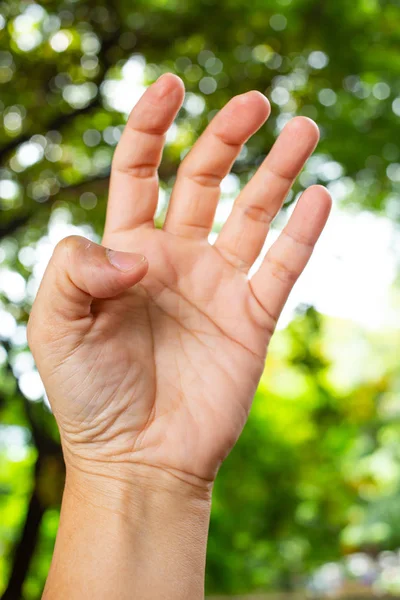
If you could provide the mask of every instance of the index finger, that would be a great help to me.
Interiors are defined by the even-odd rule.
[[[132,111],[113,157],[105,232],[110,233],[119,230],[129,230],[144,224],[153,225],[154,214],[157,206],[159,188],[157,171],[161,160],[165,139],[165,135],[183,102],[184,92],[183,82],[175,75],[169,73],[160,77],[157,82],[148,88]]]

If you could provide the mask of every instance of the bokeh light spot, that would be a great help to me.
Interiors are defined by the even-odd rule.
[[[73,39],[72,34],[67,30],[60,30],[51,37],[49,42],[51,46],[54,51],[60,53],[65,51],[70,45]]]
[[[284,15],[280,14],[275,14],[271,16],[270,21],[270,27],[276,31],[283,31],[287,26],[287,19]]]
[[[45,390],[41,379],[39,373],[35,370],[32,370],[22,373],[18,381],[19,388],[24,396],[29,400],[33,401],[33,402],[41,400],[45,394]]]
[[[318,70],[325,68],[328,64],[329,63],[329,59],[327,55],[323,52],[321,51],[314,51],[312,52],[311,52],[308,58],[308,62],[311,67]]]

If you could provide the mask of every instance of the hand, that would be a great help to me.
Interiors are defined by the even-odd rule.
[[[112,475],[113,469],[156,468],[200,487],[213,481],[219,466],[241,434],[264,366],[267,346],[289,292],[305,266],[328,216],[331,200],[326,189],[315,185],[303,194],[289,222],[250,281],[247,273],[260,253],[271,222],[279,210],[295,178],[318,141],[318,128],[307,118],[295,117],[285,128],[259,170],[241,192],[214,246],[207,242],[219,196],[219,183],[228,173],[243,144],[264,122],[271,111],[266,97],[255,91],[234,98],[220,111],[180,165],[163,230],[155,229],[153,219],[158,197],[157,171],[166,133],[182,103],[184,94],[182,81],[168,73],[149,88],[133,110],[114,156],[103,247],[78,237],[67,238],[57,246],[44,277],[29,321],[28,338],[59,426],[67,467],[90,472],[100,469]]]

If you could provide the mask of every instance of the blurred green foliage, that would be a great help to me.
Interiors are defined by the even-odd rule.
[[[169,136],[160,173],[162,189],[157,217],[161,221],[179,161],[218,109],[233,95],[255,88],[269,95],[273,109],[271,119],[247,145],[236,162],[221,202],[227,204],[259,165],[280,129],[295,113],[315,118],[321,129],[321,144],[287,199],[288,206],[305,186],[318,182],[328,185],[338,204],[384,213],[396,222],[399,218],[400,0],[162,0],[49,0],[39,3],[11,0],[0,3],[0,160],[0,591],[5,590],[3,599],[39,599],[52,553],[63,483],[63,466],[57,431],[26,344],[25,325],[41,272],[56,240],[75,230],[98,240],[103,224],[111,159],[128,112],[141,91],[162,73],[171,70],[183,78],[187,91],[185,103]],[[208,554],[207,589],[211,594],[297,588],[314,567],[355,550],[375,551],[400,547],[399,354],[399,343],[394,333],[372,334],[353,324],[319,315],[312,307],[299,307],[295,320],[274,338],[264,377],[258,391],[251,417],[240,441],[224,465],[216,485]],[[342,348],[351,346],[357,368],[353,373],[341,356]]]

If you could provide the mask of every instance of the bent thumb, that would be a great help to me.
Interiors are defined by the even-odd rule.
[[[48,319],[56,315],[67,320],[79,319],[89,315],[93,299],[104,299],[116,296],[139,282],[147,272],[148,266],[146,258],[142,255],[111,250],[79,236],[71,236],[62,240],[56,247],[45,273],[37,295],[33,311],[37,308],[37,312]]]

